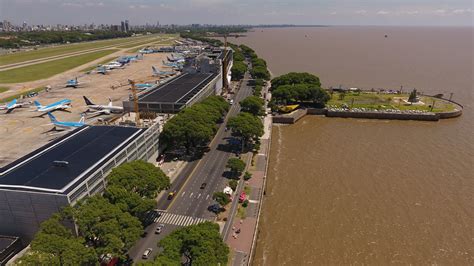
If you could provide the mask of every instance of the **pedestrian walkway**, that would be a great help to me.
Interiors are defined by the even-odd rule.
[[[155,218],[155,223],[172,224],[172,225],[185,226],[193,225],[209,221],[203,218],[202,218],[187,216],[182,215],[163,212],[160,216]]]

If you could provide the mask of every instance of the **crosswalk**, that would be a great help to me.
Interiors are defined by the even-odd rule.
[[[159,223],[176,225],[181,226],[187,226],[202,223],[207,221],[206,219],[202,218],[187,216],[163,212],[160,216],[155,218],[155,223]]]

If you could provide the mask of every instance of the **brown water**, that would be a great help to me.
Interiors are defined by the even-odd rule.
[[[318,74],[325,86],[338,84],[357,87],[415,87],[421,91],[433,93],[454,93],[453,98],[465,106],[463,117],[436,122],[394,121],[323,118],[313,116],[304,118],[294,125],[274,127],[268,180],[254,265],[356,264],[384,265],[389,264],[422,264],[461,265],[474,264],[474,123],[473,102],[474,82],[473,59],[473,28],[329,27],[322,28],[262,29],[231,42],[245,43],[254,48],[260,56],[266,59],[272,72],[277,75],[291,71],[306,71]]]

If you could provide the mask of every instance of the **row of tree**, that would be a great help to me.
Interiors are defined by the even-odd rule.
[[[230,46],[233,50],[233,65],[231,71],[231,79],[234,80],[239,80],[243,78],[245,73],[247,72],[248,67],[246,63],[244,62],[245,60],[245,56],[242,52],[240,47],[236,45],[232,44],[230,44]]]
[[[255,79],[270,80],[271,76],[268,70],[266,61],[258,57],[258,56],[253,49],[245,45],[240,45],[239,47],[244,55],[251,60],[252,66],[250,73]]]
[[[96,265],[100,256],[106,255],[123,259],[127,250],[139,239],[143,232],[143,223],[145,214],[154,209],[155,204],[154,197],[162,190],[170,186],[169,179],[160,169],[149,163],[142,161],[134,161],[115,168],[107,178],[108,185],[104,195],[97,195],[85,198],[72,207],[67,207],[41,224],[40,229],[31,243],[31,252],[21,258],[19,264],[36,265]],[[78,237],[71,229],[75,223],[78,228]]]
[[[93,31],[89,32],[69,31],[47,31],[43,32],[18,32],[12,33],[10,32],[1,34],[1,36],[6,38],[0,38],[0,48],[16,48],[24,46],[67,43],[72,43],[88,41],[111,39],[116,38],[129,37],[133,34],[119,31]]]
[[[271,104],[276,105],[299,104],[303,103],[308,104],[312,104],[319,107],[323,106],[330,99],[330,95],[325,90],[321,88],[321,82],[317,76],[307,73],[298,73],[292,72],[275,78],[271,81],[272,85],[272,99]]]
[[[217,96],[210,96],[200,103],[184,109],[172,118],[165,124],[162,132],[160,135],[160,145],[164,145],[167,150],[176,150],[182,148],[186,149],[188,155],[198,147],[207,146],[210,141],[217,131],[217,123],[220,122],[225,114],[229,109],[229,105],[223,97]]]

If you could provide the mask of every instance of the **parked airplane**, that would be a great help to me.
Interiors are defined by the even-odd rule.
[[[185,59],[183,58],[177,58],[172,56],[171,58],[169,57],[167,57],[167,59],[169,62],[180,63],[184,63],[185,61]]]
[[[136,85],[135,83],[135,88],[139,90],[145,90],[150,88],[154,86],[155,85],[157,84],[149,83],[137,83]]]
[[[68,80],[65,87],[67,88],[68,87],[76,88],[80,85],[79,84],[77,77],[74,79]]]
[[[37,109],[33,111],[40,112],[50,112],[58,110],[65,110],[71,108],[71,100],[69,99],[64,99],[54,103],[44,106],[39,103],[38,101],[34,101],[34,103]]]
[[[0,106],[0,110],[7,110],[6,113],[6,114],[11,113],[14,109],[18,108],[22,108],[26,106],[31,104],[31,102],[25,102],[19,103],[16,98],[10,102],[4,105]]]
[[[174,68],[178,69],[182,69],[183,67],[183,65],[179,63],[168,62],[162,61],[162,64],[165,66]]]
[[[104,67],[108,70],[116,69],[118,68],[122,68],[124,64],[119,63],[119,62],[114,61],[103,65],[103,67]]]
[[[59,121],[49,112],[47,113],[52,123],[55,127],[56,130],[69,130],[80,127],[86,125],[85,122],[85,114],[81,115],[81,119],[77,122],[65,122]]]
[[[92,114],[104,114],[108,115],[112,113],[122,113],[123,111],[123,107],[117,106],[113,106],[112,100],[109,97],[109,104],[107,105],[97,105],[91,102],[87,97],[83,96],[83,97],[88,108],[90,108],[97,111]]]
[[[168,76],[176,74],[176,72],[174,71],[162,71],[157,69],[153,66],[152,65],[153,76]]]
[[[107,74],[107,70],[105,66],[98,66],[96,72],[99,74],[103,74],[103,75]]]

